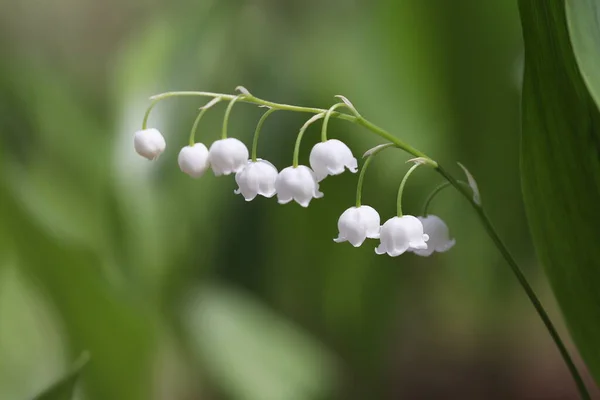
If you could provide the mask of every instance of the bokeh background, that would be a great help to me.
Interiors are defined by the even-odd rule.
[[[359,248],[333,242],[338,216],[353,203],[357,176],[348,173],[323,181],[324,199],[313,201],[308,209],[261,198],[249,203],[232,193],[236,186],[232,177],[191,179],[178,170],[176,159],[203,98],[168,99],[155,107],[149,123],[166,134],[168,150],[153,164],[135,154],[131,141],[153,94],[171,90],[206,90],[230,93],[242,84],[257,96],[286,103],[328,108],[337,94],[346,94],[366,117],[438,160],[459,176],[458,160],[467,166],[477,179],[486,209],[564,333],[565,329],[532,247],[521,202],[518,167],[520,78],[522,67],[522,47],[516,1],[444,0],[250,0],[102,0],[5,0],[0,3],[0,399],[29,399],[63,375],[80,352],[88,349],[93,359],[84,373],[78,399],[168,400],[483,399],[576,398],[572,382],[540,321],[465,200],[451,190],[441,193],[431,210],[445,219],[458,243],[452,251],[427,258],[375,256],[372,241]],[[410,156],[390,150],[377,158],[367,174],[363,198],[386,219],[394,214],[396,192]],[[290,165],[295,134],[308,116],[281,112],[269,117],[261,136],[259,154],[281,168]],[[413,175],[405,193],[405,211],[417,215],[428,192],[441,182],[438,175],[424,169]],[[329,135],[347,141],[357,156],[382,141],[365,130],[333,119]],[[249,143],[261,110],[244,104],[234,107],[229,133]],[[212,109],[201,123],[197,138],[208,144],[218,138],[224,104]],[[320,129],[314,125],[305,136],[301,157],[304,163]]]

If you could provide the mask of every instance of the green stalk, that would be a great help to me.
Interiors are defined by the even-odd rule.
[[[422,210],[422,214],[425,218],[428,214],[428,211],[431,203],[434,198],[435,198],[437,194],[447,187],[451,187],[451,182],[447,181],[438,186],[429,194],[424,203],[424,205]],[[457,182],[468,190],[472,190],[467,182],[460,181],[457,181]]]
[[[361,206],[362,191],[364,179],[366,174],[366,171],[368,167],[375,155],[388,148],[392,147],[396,147],[396,145],[392,143],[388,143],[386,144],[380,145],[372,149],[366,153],[363,157],[367,157],[361,169],[358,180],[356,192],[356,206],[357,208]]]
[[[423,164],[420,163],[415,163],[407,172],[404,177],[399,187],[397,198],[397,215],[398,217],[402,217],[403,213],[402,212],[402,196],[404,189],[406,183],[410,175],[421,165]]]
[[[346,107],[348,106],[344,103],[338,103],[330,107],[327,111],[322,125],[321,138],[322,142],[326,142],[327,140],[327,131],[328,123],[332,113],[338,108],[341,107]]]
[[[257,150],[259,135],[263,125],[265,121],[271,113],[272,113],[278,110],[276,109],[269,109],[263,114],[258,123],[254,133],[252,149],[251,156],[252,161],[255,162],[257,161]]]
[[[222,135],[221,139],[226,139],[227,137],[227,133],[229,117],[232,110],[233,106],[243,95],[237,95],[231,99],[225,112],[222,129]]]
[[[184,96],[201,97],[218,97],[224,100],[232,100],[237,97],[240,97],[237,101],[270,107],[274,109],[287,111],[317,114],[325,114],[329,110],[318,108],[297,106],[267,101],[248,94],[240,95],[231,95],[212,92],[196,91],[176,91],[172,92],[167,92],[150,97],[152,102],[146,113],[145,122],[153,107],[160,101],[168,98]],[[359,117],[339,112],[333,112],[330,116],[340,119],[355,123],[364,127],[389,142],[393,143],[400,148],[416,157],[421,157],[426,159],[434,166],[438,164],[428,156],[360,116]]]
[[[197,116],[194,122],[190,133],[189,140],[189,144],[190,146],[194,146],[195,142],[195,136],[199,122],[207,111],[208,111],[210,107],[203,107]]]
[[[299,164],[298,160],[299,158],[299,152],[302,139],[305,132],[308,127],[314,122],[324,117],[324,113],[320,113],[315,115],[306,122],[301,128],[297,137],[294,149],[293,158],[293,168],[297,168]]]

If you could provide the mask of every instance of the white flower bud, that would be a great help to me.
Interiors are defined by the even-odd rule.
[[[249,156],[248,150],[244,143],[237,139],[233,138],[225,138],[227,139],[216,140],[210,147],[209,154],[210,164],[214,172],[215,176],[226,175],[233,173],[237,173],[245,167]]]
[[[381,228],[380,235],[381,244],[374,250],[378,254],[387,254],[393,257],[398,256],[409,250],[416,249],[427,249],[427,244],[425,243],[430,237],[423,232],[423,225],[416,217],[408,215],[400,217],[394,217],[385,222]]]
[[[288,167],[282,170],[277,177],[275,184],[275,188],[278,196],[278,203],[285,204],[294,200],[302,206],[307,208],[312,198],[320,198],[324,196],[319,190],[319,186],[314,173],[311,169],[306,166],[301,165],[297,167]]]
[[[322,180],[329,175],[338,175],[344,172],[345,167],[353,173],[357,172],[357,161],[348,146],[336,139],[331,139],[324,142],[317,143],[312,149],[309,158],[310,164],[316,175],[318,181]]]
[[[448,226],[445,224],[443,220],[436,216],[431,214],[426,217],[417,217],[422,222],[425,234],[429,235],[429,239],[427,243],[427,249],[414,249],[413,252],[420,256],[429,256],[434,252],[444,252],[455,246],[455,240],[450,238]]]
[[[278,174],[277,169],[269,162],[265,160],[257,159],[257,161],[248,160],[247,165],[240,171],[236,173],[235,178],[239,188],[233,192],[236,194],[242,194],[246,201],[251,201],[258,195],[270,198],[276,194],[275,184]]]
[[[164,151],[166,147],[166,141],[160,132],[157,129],[152,128],[141,130],[136,132],[134,138],[134,147],[136,152],[149,160],[156,160]]]
[[[187,174],[193,178],[198,178],[202,176],[210,166],[209,161],[209,152],[205,145],[201,143],[196,143],[192,146],[187,146],[182,148],[178,156],[178,163],[181,171]]]
[[[355,247],[359,247],[368,238],[372,238],[376,239],[380,237],[380,217],[376,210],[369,206],[364,205],[359,207],[351,207],[343,212],[338,221],[339,236],[334,241],[338,243],[346,241],[350,242]]]

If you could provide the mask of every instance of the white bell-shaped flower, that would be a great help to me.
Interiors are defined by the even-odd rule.
[[[240,171],[236,173],[235,180],[239,187],[234,193],[237,194],[242,194],[246,201],[252,201],[258,194],[269,198],[274,196],[276,192],[275,183],[278,176],[278,172],[274,165],[265,160],[257,159],[257,161],[248,160],[246,166]]]
[[[423,230],[423,226],[420,220],[413,216],[407,215],[400,217],[394,217],[385,222],[381,228],[380,233],[381,244],[374,250],[378,254],[387,254],[393,257],[398,256],[409,250],[416,249],[427,249],[427,241],[429,237]]]
[[[414,249],[413,252],[420,256],[429,256],[435,252],[444,252],[455,246],[455,240],[450,238],[448,226],[446,225],[444,221],[437,216],[431,214],[426,217],[417,217],[422,222],[424,231],[429,237],[427,244],[427,249]]]
[[[356,159],[347,145],[336,139],[331,139],[324,142],[317,143],[312,149],[309,158],[310,164],[316,175],[318,181],[322,180],[329,175],[338,175],[344,172],[345,168],[356,174],[358,165]]]
[[[246,165],[249,155],[248,149],[243,142],[235,138],[225,138],[214,142],[210,147],[209,154],[209,160],[215,176],[227,175],[241,171]]]
[[[202,176],[210,166],[209,159],[209,152],[206,146],[201,143],[196,143],[192,146],[187,146],[182,148],[178,156],[178,163],[181,171],[187,174],[193,178],[198,178]]]
[[[160,132],[157,129],[151,128],[137,131],[134,136],[134,148],[137,153],[149,160],[155,160],[163,153],[166,147],[166,141]]]
[[[294,200],[302,206],[307,208],[312,198],[320,198],[324,196],[319,190],[319,186],[314,172],[306,166],[301,165],[297,167],[288,167],[282,170],[277,177],[275,184],[275,188],[277,193],[279,204],[285,204]]]
[[[338,243],[348,241],[355,247],[359,247],[368,238],[372,238],[376,239],[380,237],[380,217],[376,210],[369,206],[364,205],[359,207],[351,207],[343,212],[338,221],[339,236],[334,241]]]

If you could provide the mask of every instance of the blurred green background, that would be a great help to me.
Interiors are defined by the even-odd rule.
[[[520,82],[522,49],[516,2],[468,0],[302,0],[180,0],[74,1],[4,0],[0,8],[0,399],[29,399],[63,375],[81,350],[89,350],[93,359],[85,371],[77,399],[164,400],[486,399],[575,398],[574,386],[547,333],[467,203],[450,189],[434,201],[432,212],[445,219],[458,243],[451,252],[422,259],[411,254],[396,258],[375,256],[373,240],[358,248],[333,243],[338,215],[353,204],[357,176],[348,173],[323,181],[324,199],[313,201],[308,209],[263,198],[248,203],[232,193],[236,186],[232,177],[216,178],[210,172],[196,182],[178,170],[176,159],[203,98],[167,99],[154,109],[149,125],[160,129],[167,138],[167,151],[153,164],[134,153],[132,141],[152,94],[172,90],[205,90],[230,93],[240,84],[259,97],[286,103],[328,108],[338,93],[348,96],[364,116],[461,174],[456,161],[464,163],[478,180],[485,207],[562,330],[566,332],[530,242],[520,194],[518,167]],[[376,208],[384,220],[394,215],[396,190],[406,168],[407,154],[390,151],[377,158],[367,174],[362,201]],[[307,116],[280,112],[269,118],[262,133],[258,156],[271,160],[279,169],[291,164],[294,137]],[[441,181],[438,175],[424,169],[412,176],[405,193],[405,212],[418,214],[427,193]],[[366,131],[338,120],[330,122],[330,136],[345,140],[358,156],[381,140]],[[229,132],[249,144],[261,110],[243,103],[233,109]],[[203,118],[197,138],[207,144],[218,138],[224,107],[222,103]],[[306,134],[300,159],[306,164],[311,145],[319,139],[316,125]]]

